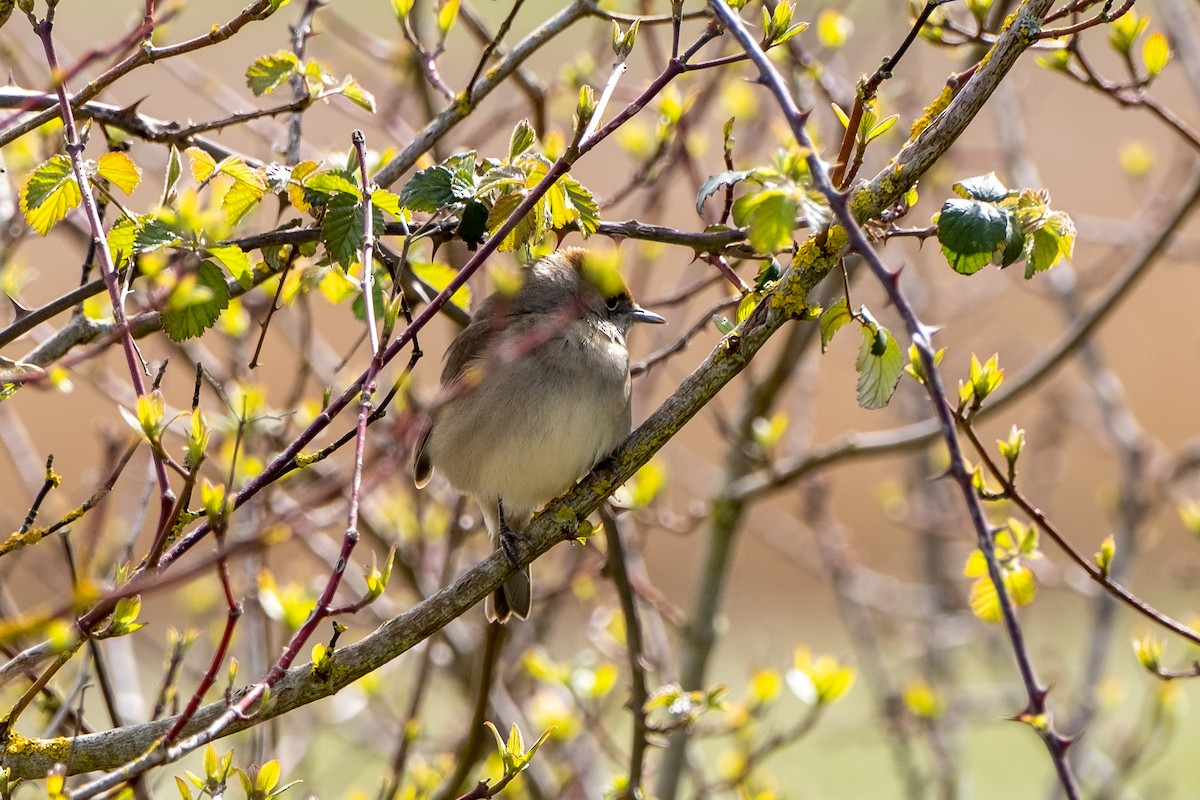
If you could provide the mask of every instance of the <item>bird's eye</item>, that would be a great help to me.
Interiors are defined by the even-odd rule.
[[[614,296],[607,299],[606,303],[607,309],[611,312],[617,311],[620,305],[621,297],[619,296]]]

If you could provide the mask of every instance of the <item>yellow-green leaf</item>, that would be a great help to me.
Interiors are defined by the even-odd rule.
[[[270,792],[277,785],[280,775],[281,770],[278,760],[272,759],[261,766],[255,779],[255,789],[265,794]]]
[[[422,262],[412,264],[413,273],[419,278],[425,281],[439,292],[445,289],[457,274],[456,270],[445,264],[429,262]],[[465,310],[470,309],[471,296],[469,288],[464,284],[451,296],[451,302]]]
[[[999,622],[1002,618],[1002,611],[998,594],[989,577],[985,576],[978,579],[972,584],[969,597],[969,605],[973,614],[978,618],[986,622]]]
[[[338,90],[343,96],[356,105],[371,113],[376,113],[376,102],[372,93],[368,91],[356,81],[348,77],[344,84]]]
[[[298,72],[301,66],[300,61],[294,53],[287,51],[280,51],[274,54],[262,56],[255,60],[246,71],[247,85],[256,96],[261,96],[273,91]]]
[[[817,23],[817,33],[818,39],[823,46],[832,50],[842,48],[854,30],[854,25],[850,18],[836,9],[832,8],[826,8],[818,14]]]
[[[1004,581],[1008,593],[1014,604],[1019,607],[1027,605],[1033,601],[1036,595],[1037,584],[1034,574],[1029,568],[1022,564],[1017,564],[1005,574]]]
[[[1168,39],[1162,32],[1156,31],[1146,38],[1142,48],[1142,61],[1150,77],[1157,76],[1166,67],[1171,55]]]
[[[336,265],[326,271],[319,284],[319,289],[329,302],[336,305],[359,294],[359,286],[347,276],[343,269]]]
[[[196,183],[202,183],[209,179],[216,170],[217,164],[213,157],[198,147],[193,146],[186,149],[185,152],[189,157],[191,164],[191,173]]]
[[[437,17],[438,27],[443,37],[452,29],[455,23],[459,12],[460,0],[446,0],[439,10]]]
[[[141,170],[125,152],[107,152],[97,160],[97,173],[109,181],[127,195],[132,193],[140,183],[141,177]]]
[[[915,716],[924,719],[936,719],[943,714],[945,706],[944,699],[932,686],[923,680],[918,679],[910,682],[903,690],[903,699],[906,706]]]
[[[237,280],[242,287],[248,289],[253,285],[253,265],[248,254],[236,245],[222,245],[208,248],[210,254],[220,260]]]
[[[23,185],[20,194],[20,207],[27,221],[40,235],[46,236],[52,226],[65,217],[70,210],[78,206],[82,199],[80,188],[74,177],[70,161],[67,156],[59,154],[52,157],[34,169]]]
[[[1150,671],[1157,671],[1160,667],[1166,644],[1164,640],[1148,633],[1140,639],[1134,639],[1133,644],[1135,656],[1141,666]]]

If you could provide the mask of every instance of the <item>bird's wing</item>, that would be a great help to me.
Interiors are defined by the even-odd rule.
[[[426,451],[426,447],[432,427],[432,423],[427,423],[422,433],[414,452],[413,460],[414,482],[417,488],[424,488],[428,483],[431,477],[433,467],[431,459]]]
[[[467,368],[484,357],[487,345],[493,333],[493,317],[490,304],[486,302],[474,316],[470,324],[457,335],[445,353],[441,382],[444,387],[449,387],[459,380]],[[432,418],[427,423],[419,439],[413,455],[414,480],[418,488],[422,488],[429,482],[433,468],[432,460],[426,449],[433,426]]]
[[[447,349],[441,380],[442,386],[448,386],[455,382],[470,364],[484,357],[484,352],[493,333],[493,318],[485,306],[472,320],[470,324],[458,334]]]

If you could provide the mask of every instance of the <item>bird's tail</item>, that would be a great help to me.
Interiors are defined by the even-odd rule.
[[[532,605],[532,585],[529,565],[525,565],[508,577],[503,585],[485,600],[485,616],[489,622],[506,623],[513,615],[522,620],[528,618]],[[492,543],[497,550],[506,550],[502,545],[502,537],[518,536],[508,525],[515,524],[522,529],[532,515],[525,513],[506,517],[506,509],[502,511],[499,501],[480,502]],[[511,545],[505,553],[512,550]]]
[[[489,622],[506,623],[512,615],[523,620],[529,616],[532,604],[532,587],[529,567],[525,566],[506,580],[504,584],[485,600],[485,615]]]

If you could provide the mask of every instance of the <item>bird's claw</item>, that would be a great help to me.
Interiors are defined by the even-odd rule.
[[[499,546],[511,563],[516,569],[521,569],[522,565],[518,557],[517,547],[517,543],[519,536],[510,529],[506,524],[500,527],[499,536]]]
[[[498,541],[499,547],[504,553],[514,567],[519,570],[523,568],[518,556],[517,545],[518,535],[514,533],[506,521],[503,504],[499,502],[497,506],[498,514]]]

